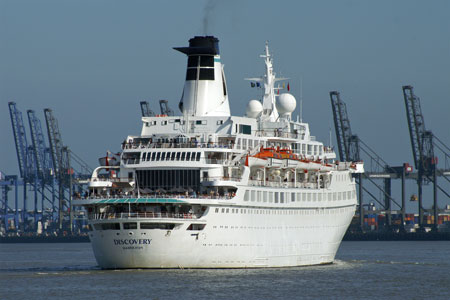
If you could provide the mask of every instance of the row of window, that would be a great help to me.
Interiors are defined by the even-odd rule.
[[[344,174],[334,174],[333,177],[335,180],[340,182],[344,181],[351,180],[351,175],[350,173],[346,173]]]
[[[310,192],[274,192],[268,191],[246,190],[244,197],[244,201],[250,201],[276,203],[286,203],[290,202],[313,201],[336,201],[354,199],[356,196],[356,191],[336,192],[312,193]]]
[[[201,153],[202,152],[143,152],[142,155],[142,161],[200,161]]]
[[[293,152],[297,154],[306,155],[310,156],[311,155],[315,156],[319,156],[323,155],[323,145],[317,145],[301,143],[294,143],[296,144],[292,144]]]
[[[186,189],[191,188],[196,189],[200,184],[200,169],[179,169],[175,170],[171,169],[167,170],[152,170],[136,170],[138,184],[140,189],[149,189],[153,190],[166,189],[170,190],[176,188],[182,188]]]
[[[171,230],[175,228],[176,224],[172,223],[159,223],[139,222],[139,229],[152,229]],[[100,223],[98,224],[94,224],[94,230],[120,230],[121,228],[120,223]],[[138,222],[126,222],[122,224],[122,229],[126,230],[127,229],[131,230],[138,229]],[[206,224],[190,224],[186,230],[203,230]],[[92,231],[92,227],[88,227],[91,229]]]
[[[259,209],[241,208],[215,208],[215,213],[245,214],[274,215],[324,215],[324,214],[328,215],[344,213],[349,211],[353,211],[355,209],[352,207],[346,207],[342,208],[320,209],[277,209],[269,208],[263,209],[257,208]]]
[[[161,125],[167,125],[173,123],[177,123],[183,125],[185,124],[185,121],[180,119],[171,119],[169,120],[163,120],[161,121]],[[195,120],[195,125],[207,125],[207,120]],[[147,127],[149,126],[153,126],[157,125],[157,121],[150,121],[152,122],[147,122],[145,123]],[[224,122],[224,120],[217,120],[216,124],[218,125],[222,125]]]

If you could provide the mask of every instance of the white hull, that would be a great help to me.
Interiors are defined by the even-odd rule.
[[[301,208],[292,206],[288,208],[250,208],[246,206],[211,206],[205,215],[199,219],[154,219],[149,222],[169,222],[182,224],[173,230],[154,229],[150,230],[135,229],[131,230],[104,230],[91,232],[90,237],[97,262],[101,268],[247,268],[300,266],[332,263],[341,241],[354,214],[355,208],[354,201],[342,201],[342,206],[332,207]],[[186,230],[191,223],[206,224],[203,231]],[[149,221],[149,219],[114,219],[114,222],[135,222],[139,223]],[[94,222],[112,222],[108,219]],[[225,213],[228,208],[229,213]]]

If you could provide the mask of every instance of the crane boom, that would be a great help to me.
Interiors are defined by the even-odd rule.
[[[27,151],[28,147],[27,142],[25,129],[23,121],[22,114],[17,108],[15,102],[9,102],[8,104],[10,113],[11,121],[14,137],[16,149],[17,156],[19,165],[20,174],[22,178],[27,178],[28,174],[27,173]]]
[[[434,153],[433,140],[433,136],[432,132],[425,129],[424,119],[421,108],[420,102],[420,98],[414,94],[412,86],[403,86],[403,92],[409,131],[415,167],[419,171],[420,175],[431,176],[436,163]]]
[[[154,116],[154,112],[150,109],[149,103],[146,101],[141,101],[140,104],[141,109],[142,117],[149,117]]]

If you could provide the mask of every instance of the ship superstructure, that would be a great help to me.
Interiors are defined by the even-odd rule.
[[[274,75],[272,58],[267,42],[263,56],[266,69],[265,76],[250,79],[263,85],[264,94],[261,101],[252,99],[248,104],[245,117],[231,116],[226,82],[216,37],[193,37],[189,42],[189,47],[174,48],[188,56],[186,79],[180,103],[181,116],[160,115],[142,118],[143,125],[140,136],[128,136],[122,143],[120,158],[115,164],[104,164],[95,170],[90,181],[90,195],[74,202],[85,207],[89,216],[90,237],[96,259],[102,268],[224,268],[292,266],[331,263],[354,213],[357,202],[354,181],[351,174],[364,171],[361,162],[335,162],[335,152],[311,136],[308,124],[292,120],[292,114],[297,104],[294,96],[288,93],[277,94],[275,84],[279,79]]]

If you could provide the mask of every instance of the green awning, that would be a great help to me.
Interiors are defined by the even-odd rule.
[[[104,199],[80,199],[74,200],[74,205],[100,204],[102,203],[109,204],[115,204],[136,203],[187,203],[184,201],[179,199],[171,198],[106,198],[108,199],[102,198]]]

